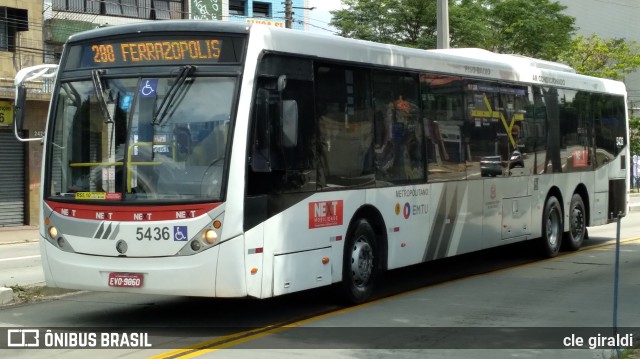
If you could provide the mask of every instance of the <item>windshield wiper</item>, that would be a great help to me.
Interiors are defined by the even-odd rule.
[[[112,123],[114,122],[108,109],[102,85],[102,81],[101,76],[104,70],[92,70],[92,78],[94,87],[98,100],[101,109],[106,123]]]
[[[175,82],[171,85],[153,118],[152,125],[160,125],[164,120],[168,112],[173,106],[173,101],[177,94],[181,92],[181,90],[186,82],[187,82],[187,78],[191,76],[196,69],[196,66],[188,65],[181,68],[178,74],[175,79]]]

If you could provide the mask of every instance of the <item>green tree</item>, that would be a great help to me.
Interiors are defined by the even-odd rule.
[[[436,21],[435,16],[435,2],[419,0],[343,0],[342,4],[347,8],[330,12],[334,15],[330,24],[337,28],[342,36],[384,43],[389,43],[415,47],[431,33],[435,31]]]
[[[490,0],[489,22],[492,33],[485,48],[501,53],[514,53],[542,59],[556,61],[563,50],[570,46],[572,36],[575,31],[575,19],[562,13],[567,7],[548,0]]]
[[[488,26],[491,13],[487,0],[459,0],[450,4],[449,11],[450,37],[450,47],[455,48],[475,47],[482,48],[486,48],[492,35],[490,26]],[[434,46],[435,44],[435,34],[434,36]]]
[[[550,0],[449,0],[450,43],[452,47],[478,47],[504,53],[516,53],[555,61],[561,49],[569,47],[574,28],[574,19],[561,13],[566,8]],[[331,24],[339,30],[342,36],[422,48],[434,48],[436,44],[436,0],[342,0],[344,9],[332,11],[333,19]]]
[[[619,39],[613,38],[603,39],[594,34],[588,37],[579,36],[575,38],[567,51],[561,55],[560,60],[572,67],[579,73],[592,76],[612,79],[617,80],[623,80],[626,75],[632,72],[640,66],[640,45],[634,41],[629,42],[624,39]]]

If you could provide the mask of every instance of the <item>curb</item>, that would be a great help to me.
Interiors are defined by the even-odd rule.
[[[12,288],[0,287],[0,305],[8,304],[8,303],[12,302],[14,298],[14,294]]]

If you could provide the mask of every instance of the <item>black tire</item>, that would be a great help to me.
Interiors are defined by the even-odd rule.
[[[555,196],[548,197],[544,208],[542,220],[542,236],[540,239],[540,246],[543,257],[554,257],[558,255],[562,241],[563,227],[563,218],[562,209],[560,203]]]
[[[564,238],[564,244],[567,249],[574,251],[580,249],[586,236],[586,211],[582,197],[578,194],[574,194],[572,197],[569,209],[569,230]]]
[[[371,296],[379,278],[379,255],[375,232],[369,222],[363,218],[354,223],[352,230],[346,241],[344,249],[343,270],[342,290],[343,297],[348,303],[357,304],[364,302]]]

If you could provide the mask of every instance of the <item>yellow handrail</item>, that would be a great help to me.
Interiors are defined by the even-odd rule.
[[[133,151],[134,147],[138,146],[143,147],[151,147],[153,152],[153,142],[137,142],[130,145],[127,152],[127,193],[131,193],[131,166],[147,166],[158,165],[163,162],[157,161],[139,161],[135,162],[131,160],[133,155]],[[69,163],[69,167],[86,167],[109,166],[123,166],[123,162],[78,162],[76,163]],[[172,155],[175,160],[175,149],[172,145]]]

